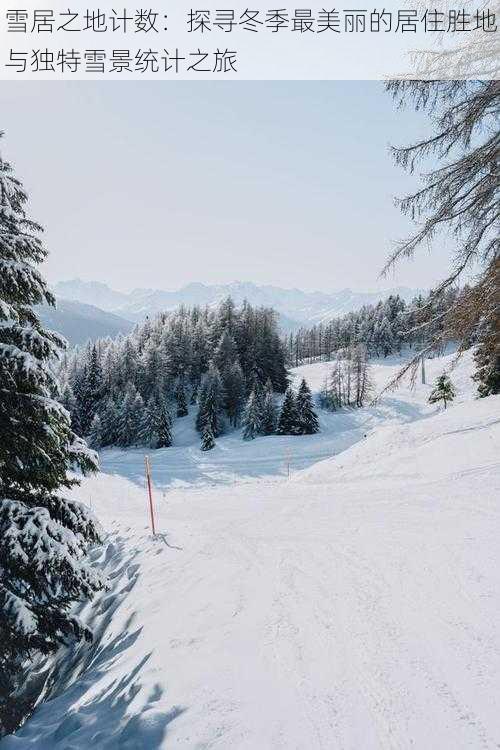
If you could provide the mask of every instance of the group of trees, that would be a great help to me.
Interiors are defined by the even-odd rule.
[[[303,378],[296,395],[290,386],[286,391],[277,426],[277,433],[283,435],[308,435],[317,433],[319,430],[319,422],[313,404],[311,392],[305,380]]]
[[[243,437],[247,440],[253,439],[258,435],[269,435],[273,434],[286,435],[299,435],[314,434],[319,431],[319,422],[315,411],[311,391],[303,378],[296,394],[290,385],[286,391],[279,411],[276,405],[273,392],[268,382],[263,390],[254,388],[251,392],[243,416]]]
[[[293,366],[320,360],[329,361],[339,352],[360,343],[365,346],[370,357],[385,357],[394,353],[401,353],[403,347],[418,349],[424,347],[430,336],[437,335],[443,324],[443,315],[459,294],[453,288],[430,304],[430,297],[419,296],[409,303],[405,302],[399,295],[392,295],[375,305],[365,305],[359,311],[351,312],[341,317],[290,333],[286,341],[287,357],[289,364]]]
[[[322,407],[332,411],[348,406],[362,407],[373,392],[373,388],[370,376],[367,347],[363,344],[356,344],[340,350],[336,353],[330,373],[326,378],[320,393],[320,403]]]
[[[163,314],[136,327],[131,334],[114,340],[102,339],[74,352],[64,359],[59,375],[64,383],[62,402],[71,414],[74,429],[89,438],[94,447],[144,445],[164,448],[172,443],[172,421],[187,414],[189,404],[198,404],[197,426],[202,434],[204,425],[209,420],[214,439],[228,426],[238,427],[250,392],[268,383],[274,392],[284,392],[287,386],[287,373],[284,347],[281,341],[274,311],[268,308],[254,308],[246,302],[239,310],[229,297],[216,309],[182,308],[175,312]]]
[[[438,74],[421,81],[414,76],[388,82],[387,87],[399,106],[409,105],[429,115],[431,133],[416,142],[391,149],[396,163],[413,174],[420,166],[420,187],[398,201],[402,212],[415,221],[414,233],[396,245],[383,270],[387,275],[401,259],[412,258],[419,249],[427,249],[446,232],[452,236],[454,249],[449,272],[433,291],[427,309],[441,304],[449,290],[458,284],[465,273],[474,280],[439,313],[428,316],[425,344],[399,373],[396,380],[410,370],[415,371],[422,354],[440,350],[449,341],[458,342],[459,353],[476,343],[476,378],[480,397],[500,392],[500,240],[498,231],[500,179],[498,160],[500,145],[499,113],[500,105],[500,81],[479,76],[474,80],[441,80]],[[491,65],[491,49],[478,46],[469,55],[469,63]],[[442,55],[433,55],[432,59],[448,70],[451,61],[457,62],[457,49],[452,56],[447,49]],[[463,50],[458,50],[458,56],[463,63]]]
[[[104,581],[86,559],[87,548],[101,538],[98,526],[86,507],[65,496],[78,481],[68,473],[74,467],[86,472],[97,469],[97,456],[74,434],[68,413],[53,397],[58,388],[53,364],[63,343],[57,335],[44,329],[32,307],[41,303],[55,304],[37,267],[47,255],[40,238],[41,228],[26,216],[27,196],[9,164],[0,158],[0,580],[0,736],[16,728],[30,710],[17,693],[23,684],[22,669],[27,660],[53,651],[71,638],[91,638],[91,633],[71,610],[76,601],[89,598],[104,586]]]

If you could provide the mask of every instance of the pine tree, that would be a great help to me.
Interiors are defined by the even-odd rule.
[[[173,444],[172,429],[172,420],[170,412],[166,403],[162,402],[161,398],[158,398],[158,408],[156,428],[157,439],[156,442],[156,447],[159,448],[169,447]]]
[[[456,395],[450,379],[444,372],[442,375],[437,378],[434,388],[429,397],[429,403],[433,404],[442,401],[446,410],[447,407],[447,403],[452,401]]]
[[[69,414],[71,419],[71,425],[74,432],[78,433],[80,429],[80,426],[78,421],[77,406],[74,394],[70,384],[67,381],[61,393],[60,401]]]
[[[262,415],[259,403],[254,390],[252,390],[246,404],[242,419],[243,429],[243,440],[253,440],[261,432],[262,424]]]
[[[102,369],[101,367],[99,353],[96,345],[94,344],[89,351],[89,362],[87,370],[87,376],[88,408],[92,419],[95,414],[102,394]]]
[[[218,370],[212,363],[208,372],[204,377],[200,389],[199,409],[196,422],[197,429],[203,434],[208,424],[213,436],[218,437],[224,430],[223,409],[225,396],[222,381]]]
[[[188,411],[186,394],[184,376],[180,375],[175,392],[175,394],[177,405],[177,417],[180,418],[188,415]]]
[[[223,382],[225,395],[224,402],[225,410],[230,422],[234,427],[238,426],[244,405],[245,389],[245,380],[239,363],[235,362],[225,373]]]
[[[272,384],[269,378],[263,391],[264,392],[262,406],[261,429],[262,434],[269,435],[276,433],[277,423],[277,412]]]
[[[474,354],[474,359],[477,370],[473,377],[478,384],[478,393],[480,397],[485,397],[491,395],[500,393],[500,348],[499,337],[500,321],[497,314],[495,318],[495,324],[484,326],[485,330],[482,332],[481,341]]]
[[[144,403],[140,394],[137,391],[131,405],[130,412],[130,420],[129,424],[130,426],[131,444],[136,445],[140,443],[140,435],[144,412]]]
[[[123,400],[119,409],[118,418],[118,444],[124,447],[128,447],[138,443],[140,439],[141,430],[143,426],[143,420],[144,404],[142,398],[133,385],[129,383]]]
[[[89,444],[93,449],[97,450],[103,446],[102,424],[99,414],[95,414],[92,422],[89,434]]]
[[[101,538],[98,527],[85,507],[61,495],[79,482],[69,471],[73,466],[87,473],[97,469],[97,458],[72,431],[67,411],[50,396],[59,389],[52,366],[64,344],[59,337],[43,328],[32,306],[43,303],[54,304],[54,300],[36,266],[43,261],[47,253],[40,239],[41,227],[28,219],[25,212],[27,197],[20,182],[14,177],[10,165],[0,157],[0,393],[0,653],[0,734],[12,729],[13,706],[10,702],[23,662],[36,652],[49,653],[70,638],[90,638],[91,634],[70,610],[76,601],[88,598],[103,587],[103,581],[85,559],[88,546]]]
[[[278,422],[277,433],[281,435],[295,435],[299,434],[300,428],[299,414],[297,409],[295,396],[291,387],[288,387],[285,393],[285,397],[282,406]]]
[[[200,447],[202,451],[208,451],[215,447],[216,443],[215,442],[214,436],[209,424],[207,424],[203,430],[201,443]]]
[[[223,331],[214,353],[214,363],[222,375],[223,375],[226,370],[229,370],[238,358],[238,354],[236,344],[234,339],[227,329]]]
[[[113,445],[118,442],[119,428],[119,414],[117,406],[113,398],[109,397],[101,409],[100,415],[101,423],[101,427],[102,447]]]
[[[300,434],[310,435],[319,432],[319,422],[313,404],[311,391],[303,377],[299,388],[296,400],[299,422],[299,428]]]

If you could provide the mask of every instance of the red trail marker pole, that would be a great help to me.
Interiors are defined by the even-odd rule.
[[[154,513],[152,492],[151,475],[149,458],[146,454],[145,459],[145,464],[147,484],[148,490],[150,511],[151,525],[153,536],[156,536]]]

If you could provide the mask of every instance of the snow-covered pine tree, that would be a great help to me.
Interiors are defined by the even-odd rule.
[[[101,425],[102,447],[113,445],[117,443],[119,430],[119,412],[116,403],[112,397],[109,397],[101,408],[100,416],[101,420]]]
[[[172,429],[172,419],[170,411],[166,402],[161,397],[157,397],[157,411],[156,432],[157,436],[156,447],[159,448],[169,447],[173,444]]]
[[[232,335],[225,329],[220,338],[214,353],[214,363],[222,375],[223,375],[225,371],[230,369],[233,364],[238,360],[238,354],[236,344]]]
[[[70,384],[66,381],[61,393],[60,401],[70,415],[72,428],[78,435],[80,428],[78,417],[76,400]]]
[[[136,392],[134,399],[131,405],[130,414],[130,425],[132,445],[136,445],[140,443],[140,436],[143,419],[144,409],[144,402],[140,393]]]
[[[214,437],[213,433],[209,424],[207,423],[203,430],[200,449],[203,451],[208,451],[214,448],[216,443]]]
[[[276,433],[277,421],[277,412],[272,383],[270,379],[268,379],[265,386],[262,404],[261,429],[262,434],[269,435]]]
[[[261,432],[262,426],[262,415],[259,402],[257,398],[254,390],[252,390],[249,396],[244,410],[242,419],[243,429],[243,440],[253,440]]]
[[[39,652],[48,653],[72,637],[83,638],[92,635],[70,610],[76,601],[88,598],[103,587],[103,581],[85,559],[88,546],[100,539],[100,533],[91,513],[82,505],[64,497],[64,493],[79,482],[68,471],[74,466],[85,472],[97,470],[97,456],[72,432],[68,412],[50,396],[58,390],[52,365],[63,343],[59,337],[43,328],[32,306],[43,303],[54,304],[54,300],[36,266],[43,261],[47,253],[40,239],[41,227],[27,218],[25,210],[27,196],[9,164],[0,155],[0,393],[0,653],[0,734],[13,729],[14,714],[12,700],[25,660]]]
[[[140,435],[143,424],[144,410],[144,404],[142,398],[133,384],[129,383],[123,400],[119,408],[118,421],[118,444],[124,447],[128,447],[138,443],[140,440]]]
[[[101,420],[100,415],[96,413],[92,421],[88,438],[89,444],[94,450],[97,450],[103,446],[103,433]]]
[[[295,435],[299,434],[300,428],[299,416],[297,408],[295,395],[290,385],[286,390],[284,399],[279,417],[277,429],[277,433],[281,435]]]
[[[498,332],[500,328],[500,313],[495,314],[493,326],[490,322],[482,326],[480,342],[474,354],[474,360],[477,368],[473,378],[478,384],[478,393],[480,397],[485,397],[491,395],[500,393],[500,353],[499,336]]]
[[[304,378],[303,377],[296,398],[296,404],[299,420],[299,428],[300,434],[310,435],[319,432],[319,422],[313,405],[312,394]]]
[[[177,408],[176,413],[178,418],[183,417],[188,415],[188,411],[184,376],[182,375],[178,378],[178,382],[175,391],[175,396],[177,404]]]
[[[225,397],[224,402],[225,410],[230,422],[234,427],[238,426],[244,405],[245,391],[245,380],[239,363],[235,362],[224,374],[224,385]]]
[[[97,347],[94,343],[89,350],[89,362],[87,370],[87,384],[88,396],[89,412],[93,418],[96,413],[102,393],[102,370],[99,353]]]
[[[199,409],[196,424],[198,430],[203,434],[208,424],[214,437],[218,437],[223,431],[224,427],[223,410],[225,394],[220,373],[213,363],[212,363],[207,374],[204,377],[200,389],[200,394]]]
[[[433,404],[442,401],[446,410],[447,406],[447,403],[452,401],[455,396],[455,392],[449,376],[444,373],[436,379],[435,385],[429,397],[429,403]]]

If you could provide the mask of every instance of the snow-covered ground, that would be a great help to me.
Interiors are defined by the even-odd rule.
[[[451,375],[459,396],[445,412],[426,405],[430,386],[405,387],[383,397],[378,406],[321,417],[322,432],[317,436],[260,438],[248,444],[236,434],[223,437],[209,454],[200,453],[189,416],[177,430],[178,447],[153,452],[152,461],[159,536],[154,540],[149,533],[141,451],[104,452],[102,475],[85,481],[76,494],[93,506],[110,536],[93,558],[110,573],[111,589],[81,613],[97,630],[94,645],[77,648],[61,662],[56,690],[16,735],[2,740],[0,749],[75,750],[91,746],[99,749],[216,748],[227,750],[464,750],[500,747],[500,567],[498,535],[500,516],[500,397],[474,400],[470,358],[466,356]],[[318,391],[328,365],[316,364],[295,370]],[[379,388],[395,372],[398,361],[375,363],[374,374]],[[451,363],[451,356],[427,363],[429,383]],[[284,471],[290,455],[291,479]]]

